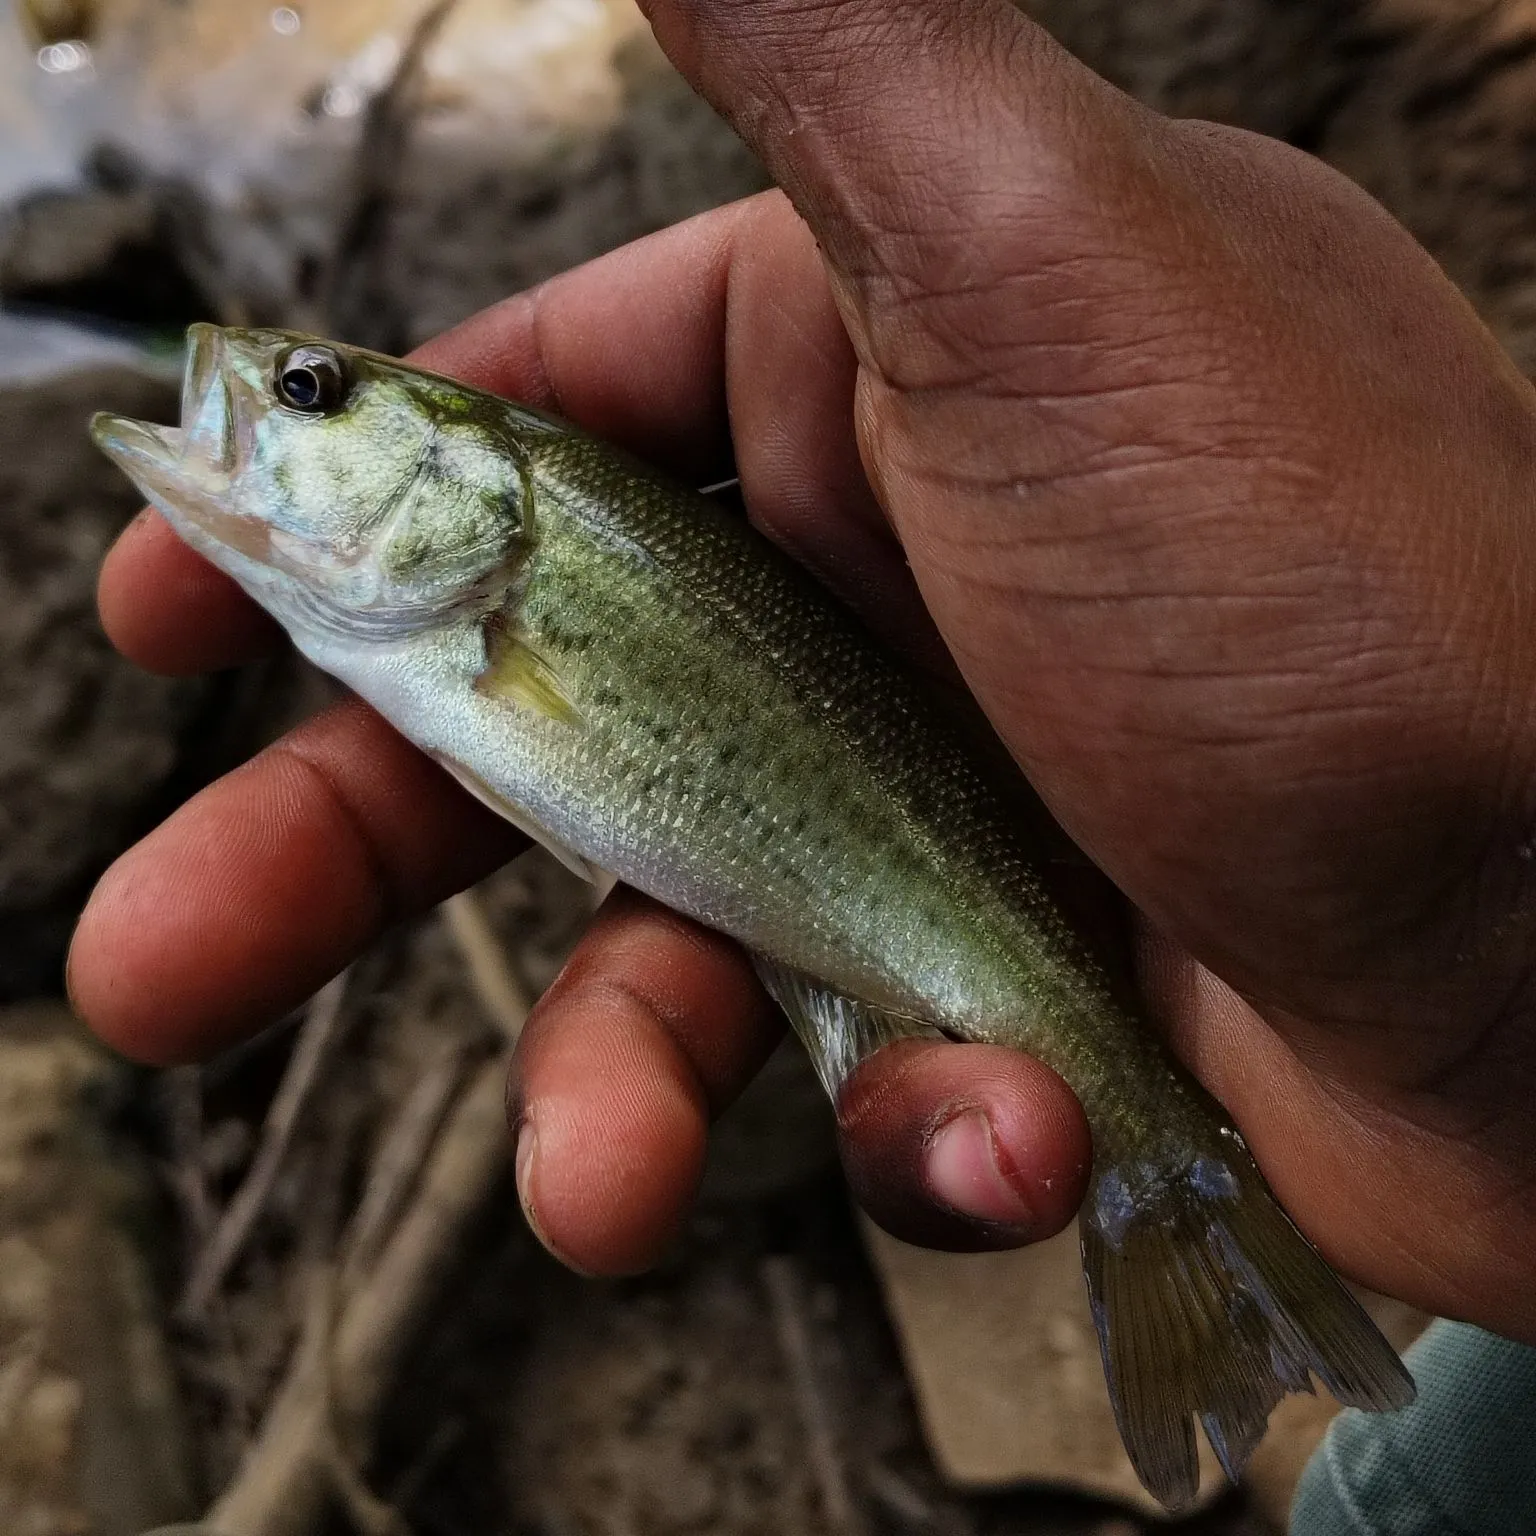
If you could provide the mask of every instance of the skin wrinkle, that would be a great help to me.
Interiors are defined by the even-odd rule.
[[[1212,279],[1244,282],[1241,261],[1218,262],[1206,234],[1210,219],[1204,209],[1190,204],[1187,228],[1179,228],[1167,197],[1144,199],[1137,181],[1127,180],[1117,200],[1083,204],[1084,168],[1074,163],[1053,167],[1047,176],[1033,163],[1034,181],[1021,183],[1013,144],[1000,159],[995,190],[963,176],[946,196],[965,210],[958,223],[973,239],[946,251],[944,223],[919,219],[925,241],[939,254],[927,256],[928,265],[895,273],[897,299],[942,300],[956,290],[983,293],[971,280],[989,247],[995,250],[990,276],[1002,289],[1012,277],[1072,296],[1092,292],[1100,302],[1153,296],[1164,307],[1180,296],[1189,318],[1197,323],[1212,311]],[[1096,140],[1088,154],[1100,163],[1105,159],[1105,146]],[[1228,295],[1214,296],[1222,311],[1237,308]],[[1031,128],[1025,122],[1011,138],[1027,139]],[[1028,265],[1011,272],[1012,263],[1024,260]],[[966,275],[959,284],[950,274],[953,270]]]
[[[1271,472],[1283,485],[1291,475],[1307,486],[1326,478],[1293,434],[1283,436],[1244,415],[1232,421],[1230,401],[1200,387],[1175,397],[1201,405],[1200,415],[1176,435],[1168,432],[1165,413],[1130,414],[1133,428],[1127,431],[1110,412],[1085,412],[1082,404],[1100,399],[1100,391],[1088,388],[1059,405],[1037,389],[1025,386],[1016,394],[1004,384],[970,390],[905,390],[880,379],[871,383],[873,405],[883,414],[876,446],[894,461],[892,465],[939,488],[968,487],[968,476],[980,479],[983,488],[1025,483],[1043,488],[1072,472],[1077,460],[1067,458],[1067,444],[1081,441],[1091,450],[1117,457],[1138,456],[1144,469],[1175,468],[1206,453],[1214,460]],[[992,423],[1017,415],[1022,407],[1035,419],[1028,445],[1016,451],[1025,462],[1000,454]],[[1112,501],[1101,512],[1125,520],[1132,509]],[[946,452],[935,456],[930,444],[942,434]],[[980,461],[976,470],[966,465],[972,457]],[[1220,416],[1208,408],[1221,403]]]
[[[1304,719],[1359,707],[1351,695],[1380,708],[1401,711],[1413,704],[1461,730],[1460,692],[1427,670],[1433,664],[1449,664],[1446,649],[1428,642],[1420,646],[1390,638],[1351,648],[1351,619],[1342,613],[1328,625],[1308,613],[1305,598],[1288,592],[1171,590],[1160,584],[1067,590],[1034,574],[1059,541],[1042,540],[1033,561],[1010,560],[1018,545],[991,547],[984,541],[946,549],[973,557],[963,568],[963,584],[979,615],[1010,636],[1059,631],[1077,614],[1125,617],[1126,638],[1135,637],[1135,645],[1107,654],[1100,643],[1086,649],[1073,668],[1087,676],[1112,677],[1124,671],[1161,682],[1225,680],[1239,690],[1226,703],[1230,709],[1250,698],[1281,727],[1293,710]],[[1282,634],[1286,640],[1274,663],[1255,665],[1247,661],[1256,643]],[[991,641],[956,639],[956,646],[976,645],[975,658],[983,662],[991,651]],[[1014,613],[1016,595],[1028,597],[1033,623],[1027,624]],[[1037,687],[1037,679],[1022,678],[1024,687]]]
[[[948,563],[947,576],[971,596],[995,594],[1011,631],[1024,634],[1052,609],[1162,604],[1171,610],[1161,622],[1176,626],[1164,632],[1183,644],[1198,635],[1207,645],[1221,643],[1225,632],[1200,628],[1215,615],[1274,615],[1267,624],[1250,623],[1239,639],[1287,631],[1287,648],[1295,654],[1297,673],[1305,674],[1317,659],[1337,660],[1351,653],[1341,641],[1322,646],[1320,637],[1327,632],[1308,622],[1304,633],[1295,628],[1317,594],[1270,586],[1249,591],[1182,586],[1166,578],[1173,572],[1147,569],[1164,544],[1160,539],[1137,542],[1104,529],[1027,529],[1027,508],[1015,520],[1024,526],[1018,536],[950,528],[928,535],[920,546],[926,556]],[[1084,556],[1116,543],[1138,570],[1078,570]],[[1371,648],[1412,654],[1412,648],[1395,640]],[[1013,599],[1015,595],[1029,598],[1028,610]],[[1337,622],[1350,622],[1342,612]]]
[[[1373,900],[1368,912],[1352,909],[1339,915],[1339,923],[1356,925],[1360,933],[1359,952],[1369,953],[1374,944],[1387,945],[1398,929],[1408,933],[1426,927],[1427,915],[1439,910],[1456,910],[1451,898],[1460,894],[1468,879],[1468,867],[1463,859],[1436,858],[1429,862],[1436,872],[1436,879],[1405,883],[1402,889],[1419,897],[1405,912]],[[1255,771],[1250,757],[1255,747],[1269,747],[1282,767],[1288,762],[1286,742],[1262,735],[1227,738],[1201,735],[1183,726],[1178,738],[1237,752],[1238,782]],[[1145,738],[1156,747],[1166,748],[1169,739],[1168,722],[1153,715],[1144,730]],[[1381,779],[1362,766],[1357,772],[1361,791],[1369,793],[1374,803],[1381,795]],[[1291,798],[1304,805],[1314,798],[1314,775],[1292,784]],[[1200,847],[1208,840],[1219,846],[1223,839],[1222,829],[1212,828],[1209,834],[1187,834]],[[1335,773],[1328,793],[1336,798],[1336,785],[1349,788],[1349,779]],[[1118,723],[1121,731],[1134,730],[1129,720]],[[1311,963],[1314,971],[1318,969],[1318,956],[1314,950]],[[1316,723],[1316,715],[1302,717],[1310,726]],[[1318,845],[1322,850],[1332,845],[1326,839]],[[960,655],[963,667],[970,658]],[[1357,904],[1357,897],[1350,896],[1351,903]]]
[[[1326,1053],[1319,1059],[1324,1071],[1304,1067],[1326,1105],[1331,1103],[1341,1123],[1356,1127],[1375,1141],[1375,1152],[1360,1149],[1354,1160],[1361,1166],[1391,1170],[1397,1165],[1393,1150],[1403,1134],[1420,1143],[1441,1144],[1444,1138],[1413,1119],[1362,1096],[1326,1069],[1333,1056]],[[1368,1240],[1392,1251],[1401,1267],[1427,1279],[1442,1294],[1454,1296],[1466,1294],[1459,1275],[1437,1264],[1426,1265],[1423,1246],[1390,1228],[1378,1226]],[[1217,1005],[1213,995],[1206,1005],[1230,1013],[1248,1006],[1220,982],[1197,968],[1205,986],[1219,988],[1231,1001]],[[1204,1075],[1217,1065],[1219,1057],[1193,1051],[1190,1063]],[[1274,1036],[1275,1045],[1303,1067],[1303,1053],[1286,1047]],[[1326,1233],[1313,1231],[1308,1233],[1334,1257]],[[1261,1155],[1261,1163],[1273,1174],[1280,1171],[1272,1157]],[[1164,1019],[1176,1019],[1179,1013],[1158,1010]],[[1207,1038],[1209,1031],[1195,1036],[1195,1040]]]
[[[734,1098],[734,1093],[723,1093],[708,1082],[696,1064],[697,1048],[684,1050],[684,1041],[692,1042],[694,1032],[688,1027],[692,1021],[689,1013],[661,995],[640,988],[623,971],[609,976],[590,980],[585,984],[591,996],[627,998],[646,1011],[677,1046],[677,1054],[685,1065],[689,1089],[696,1094],[699,1107],[711,1121],[718,1117]]]
[[[533,403],[565,416],[568,410],[557,380],[550,366],[550,345],[548,337],[548,310],[550,294],[549,284],[545,283],[534,288],[529,296],[531,352],[535,367]]]
[[[932,466],[923,455],[913,455],[907,473],[908,482],[927,483],[941,493],[958,493],[977,500],[1000,494],[1041,503],[1049,496],[1065,504],[1086,500],[1082,492],[1120,480],[1181,470],[1201,461],[1249,466],[1256,462],[1239,449],[1229,453],[1215,447],[1172,450],[1164,446],[1121,442],[1085,431],[1079,434],[1101,445],[1101,454],[1127,459],[1128,463],[1091,462],[1070,467],[1058,466],[1025,474],[1012,464],[992,472],[971,472],[948,464]],[[1077,527],[1070,536],[1087,541],[1124,537],[1123,521],[1157,527],[1144,500],[1133,511],[1123,505],[1119,521],[1104,517],[1097,526]],[[1182,504],[1173,508],[1170,515],[1186,525],[1202,515],[1199,507]],[[1010,524],[996,536],[980,532],[968,536],[977,546],[992,539],[1005,544],[1014,532]],[[1214,520],[1220,511],[1202,514]],[[1047,537],[1060,537],[1054,528]]]
[[[714,52],[689,25],[692,6],[649,6],[664,48],[676,48],[689,76],[750,141],[768,152],[773,172],[800,209],[812,215],[835,264],[871,247],[869,213],[861,198],[879,207],[886,193],[880,178],[898,174],[902,159],[869,149],[903,133],[908,113],[891,114],[886,89],[859,90],[863,68],[838,69],[819,80],[804,65],[813,60],[880,58],[880,38],[889,37],[918,73],[910,87],[920,101],[941,103],[949,92],[923,89],[927,73],[959,54],[971,59],[974,73],[1001,81],[1010,79],[1010,51],[998,44],[1011,36],[1039,49],[1038,36],[1003,5],[950,7],[944,16],[906,6],[894,9],[845,2],[820,11],[828,23],[817,48],[807,48],[803,7],[739,5],[729,19],[730,29],[750,29],[751,47],[736,53],[729,83],[717,79]],[[930,176],[921,201],[945,203],[951,185],[968,185],[978,157],[976,136],[966,137],[967,151],[944,176]],[[803,60],[793,97],[781,90],[774,63],[782,51]],[[778,143],[794,144],[793,157],[772,153]],[[928,153],[941,152],[942,137],[928,136]],[[1056,179],[1063,188],[1081,180],[1065,173]],[[1049,110],[1049,102],[1037,92],[1034,109]],[[1026,163],[1037,172],[1044,169],[1038,153]],[[723,17],[711,14],[711,30],[719,31]],[[858,52],[860,28],[870,51]]]
[[[1373,1164],[1391,1168],[1396,1149],[1406,1140],[1420,1143],[1431,1156],[1442,1150],[1459,1173],[1460,1187],[1450,1191],[1468,1229],[1479,1229],[1487,1241],[1519,1268],[1529,1257],[1520,1240],[1511,1238],[1509,1225],[1498,1214],[1510,1205],[1522,1210],[1523,1181],[1511,1181],[1502,1160],[1474,1145],[1485,1138],[1478,1126],[1445,1123],[1444,1103],[1409,1086],[1402,1090],[1397,1103],[1362,1098],[1348,1083],[1326,1071],[1315,1078],[1323,1095],[1346,1121],[1368,1128],[1378,1148]],[[1410,1239],[1383,1228],[1380,1237],[1403,1262],[1431,1278],[1438,1290],[1465,1303],[1467,1292],[1461,1275]],[[1412,1106],[1417,1097],[1427,1100],[1418,1114]]]
[[[676,1010],[665,1010],[660,999],[623,972],[587,977],[562,1001],[565,1007],[574,1011],[578,1003],[589,1015],[600,1016],[615,1011],[622,1013],[624,1003],[642,1014],[676,1045],[678,1039]],[[669,1061],[668,1080],[684,1093],[700,1114],[712,1119],[724,1108],[717,1096],[711,1092],[690,1056],[679,1047],[673,1053],[675,1060]],[[618,1010],[611,1009],[613,1003],[620,1004]]]
[[[1512,612],[1507,627],[1514,634],[1529,633],[1532,603],[1526,585],[1516,580],[1513,562],[1496,560],[1491,535],[1476,525],[1464,561],[1474,576],[1464,584],[1456,582],[1434,582],[1430,590],[1441,599],[1442,625],[1447,651],[1456,640],[1458,651],[1468,638],[1476,645],[1476,631],[1487,601],[1479,602],[1479,593],[1487,591],[1484,576],[1491,564],[1496,575],[1509,582]],[[1517,739],[1526,700],[1514,690],[1498,687],[1498,656],[1516,652],[1513,644],[1479,646],[1473,657],[1474,671],[1463,699],[1468,711],[1468,733],[1473,730],[1473,722],[1487,713],[1487,701],[1491,696],[1500,702],[1497,721],[1502,739]],[[1514,804],[1519,790],[1514,781],[1514,765],[1507,764],[1503,798]],[[1427,628],[1433,620],[1427,612],[1421,620]]]
[[[901,284],[886,301],[893,310],[943,307],[957,300],[1006,300],[1020,324],[1033,325],[1050,318],[1058,306],[1080,319],[1095,319],[1107,304],[1151,304],[1155,311],[1183,321],[1185,326],[1168,333],[1180,339],[1212,315],[1212,297],[1192,271],[1189,256],[1181,251],[1162,252],[1137,240],[1133,230],[1127,230],[1122,247],[1109,243],[1101,230],[1088,250],[1076,239],[1063,240],[1057,227],[1065,223],[1061,209],[1042,196],[1020,195],[1016,188],[1006,202],[956,221],[952,232],[925,220],[926,232],[956,241],[974,240],[984,229],[997,246],[987,267],[979,266],[986,251],[965,252],[951,275],[884,273]],[[1228,299],[1220,304],[1221,311],[1239,308]]]
[[[1108,407],[1152,401],[1152,414],[1166,421],[1167,415],[1157,410],[1157,398],[1168,391],[1179,395],[1211,392],[1209,377],[1204,374],[1176,375],[1109,385],[1086,384],[1076,389],[1041,390],[995,377],[991,370],[971,376],[968,381],[947,381],[899,391],[912,396],[919,409],[928,410],[953,394],[981,404],[1025,404],[1045,414],[1057,407],[1079,408],[1086,400]],[[1247,457],[1242,446],[1233,444],[1224,433],[1220,440],[1201,446],[1201,451],[1237,460]]]
[[[1114,313],[1106,306],[1126,300],[1119,288],[1087,305],[1078,299],[1062,300],[1021,274],[1019,284],[1028,290],[1017,306],[998,309],[958,294],[940,299],[885,297],[871,316],[866,363],[893,393],[938,399],[984,390],[993,398],[1029,400],[1102,394],[1119,387],[1127,368],[1152,374],[1140,383],[1180,382],[1177,372],[1170,378],[1170,359],[1158,350],[1171,340],[1190,358],[1188,378],[1214,396],[1235,385],[1226,356],[1204,343],[1203,320],[1191,322],[1161,305],[1155,313]]]
[[[1482,1025],[1474,1028],[1459,1049],[1452,1049],[1445,1059],[1431,1066],[1419,1076],[1416,1086],[1423,1093],[1444,1102],[1455,1100],[1461,1089],[1469,1085],[1485,1091],[1489,1072],[1497,1068],[1495,1042],[1529,1030],[1531,1023],[1529,1002],[1536,965],[1529,957],[1516,968],[1499,1004]],[[1491,1113],[1481,1124],[1474,1122],[1466,1128],[1472,1139],[1483,1139],[1489,1127],[1500,1118]]]
[[[1084,404],[1100,406],[1099,416],[1113,419],[1113,411],[1124,411],[1142,434],[1169,433],[1169,444],[1182,444],[1197,430],[1207,439],[1194,446],[1219,450],[1236,460],[1266,444],[1282,442],[1294,453],[1296,445],[1288,438],[1278,438],[1252,407],[1233,420],[1231,395],[1222,388],[1223,381],[1204,365],[1187,374],[1165,370],[1155,376],[1136,379],[1047,383],[1046,373],[1073,371],[1039,367],[1040,351],[1034,342],[1008,343],[1029,355],[1030,364],[1000,369],[984,359],[966,359],[946,376],[930,373],[921,382],[881,373],[871,383],[887,398],[889,408],[902,410],[915,424],[942,411],[962,413],[969,418],[995,413],[995,407],[1025,407],[1038,418],[1040,431],[1060,430],[1065,424],[1084,434],[1088,424],[1080,419]],[[1201,403],[1200,414],[1189,413],[1175,435],[1167,425],[1178,414],[1167,407],[1188,401]],[[1114,448],[1138,446],[1124,442],[1125,433],[1099,433]],[[974,446],[985,460],[987,447],[996,456],[996,441],[983,436]],[[1237,430],[1252,435],[1251,444],[1233,436]],[[1145,404],[1146,410],[1126,409]]]
[[[634,999],[688,1061],[701,1086],[701,1104],[716,1114],[783,1035],[783,1020],[761,994],[742,954],[727,941],[620,887],[605,904],[597,924],[611,936],[601,952],[605,963],[597,968],[584,963],[580,949],[561,976],[561,993],[592,989]],[[731,987],[754,1000],[759,1028],[736,1037],[722,1034],[690,1006],[689,970],[691,961],[695,974],[732,972]]]
[[[364,877],[358,884],[369,893],[370,900],[362,926],[370,931],[378,931],[390,924],[405,907],[399,896],[393,870],[372,836],[365,821],[347,799],[330,773],[300,747],[288,742],[280,742],[269,749],[278,763],[288,763],[307,778],[318,792],[331,826],[345,834],[346,843]]]

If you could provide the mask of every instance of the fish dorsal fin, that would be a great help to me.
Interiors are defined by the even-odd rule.
[[[484,630],[487,663],[475,681],[475,688],[483,694],[505,698],[522,707],[564,723],[574,724],[581,718],[559,673],[504,617],[497,615],[487,621]]]
[[[579,877],[595,885],[599,883],[600,873],[595,866],[560,840],[527,811],[501,796],[476,775],[439,753],[432,753],[434,760],[471,795],[541,845],[561,863]]]
[[[883,1046],[903,1039],[946,1039],[944,1032],[928,1021],[848,997],[822,983],[755,952],[751,957],[760,980],[783,1010],[805,1047],[824,1087],[833,1100],[858,1065]]]

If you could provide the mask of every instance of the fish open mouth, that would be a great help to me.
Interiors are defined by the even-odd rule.
[[[217,325],[199,324],[190,327],[181,399],[181,425],[166,427],[108,413],[94,415],[89,428],[96,444],[175,527],[206,553],[207,538],[249,557],[265,561],[270,543],[266,523],[228,510],[237,465],[236,424],[223,333]]]

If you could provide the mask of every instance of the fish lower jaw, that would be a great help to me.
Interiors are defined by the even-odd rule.
[[[214,516],[231,517],[223,508],[233,492],[233,475],[225,465],[209,463],[183,428],[150,423],[108,413],[99,413],[92,418],[90,430],[95,443],[147,498],[179,524],[183,521],[200,526]]]

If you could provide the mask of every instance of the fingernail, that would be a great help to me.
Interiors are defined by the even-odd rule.
[[[535,1129],[531,1122],[524,1120],[517,1130],[515,1146],[514,1169],[515,1184],[520,1204],[526,1220],[535,1233],[543,1241],[534,1212],[531,1191],[531,1182],[537,1147],[537,1137]]]
[[[80,1018],[80,1011],[76,998],[74,967],[74,947],[72,941],[67,952],[64,969],[63,984],[67,1002],[70,1009],[76,1016]]]
[[[925,1161],[926,1180],[933,1197],[956,1214],[981,1222],[1020,1227],[1034,1223],[1034,1210],[1001,1168],[994,1134],[986,1113],[975,1108],[966,1110],[942,1125],[929,1141]]]
[[[539,1220],[532,1192],[532,1182],[537,1156],[537,1134],[532,1123],[525,1118],[517,1130],[514,1154],[514,1181],[520,1205],[525,1219],[534,1236],[547,1252],[564,1266],[581,1276],[591,1278],[593,1272],[574,1262],[550,1240]]]

